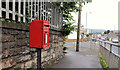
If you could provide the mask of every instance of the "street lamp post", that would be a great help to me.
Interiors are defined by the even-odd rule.
[[[87,30],[87,25],[88,17],[88,13],[86,13],[86,35],[88,33]],[[89,12],[90,14],[92,13],[90,12]]]
[[[86,14],[86,35],[87,33],[87,12]]]

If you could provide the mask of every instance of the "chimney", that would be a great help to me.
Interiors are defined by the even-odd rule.
[[[110,32],[113,33],[113,31]]]

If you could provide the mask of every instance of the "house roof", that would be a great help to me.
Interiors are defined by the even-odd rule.
[[[115,38],[117,36],[115,35],[117,34],[110,32],[107,37],[110,38]]]

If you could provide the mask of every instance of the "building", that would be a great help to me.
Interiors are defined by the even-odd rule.
[[[109,41],[110,40],[117,37],[115,33],[114,34],[112,30],[107,36],[108,39],[109,37]]]
[[[77,24],[75,30],[74,28],[73,34],[72,32],[69,36],[68,34],[68,39],[77,39],[77,32],[78,28],[77,30]],[[81,24],[80,29],[80,38],[81,40],[81,35],[86,32],[85,31],[83,24],[82,26]]]

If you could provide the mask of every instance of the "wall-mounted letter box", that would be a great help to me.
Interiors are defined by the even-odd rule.
[[[43,20],[35,20],[31,22],[30,25],[29,39],[29,46],[32,47],[45,49],[49,47],[49,21]]]

